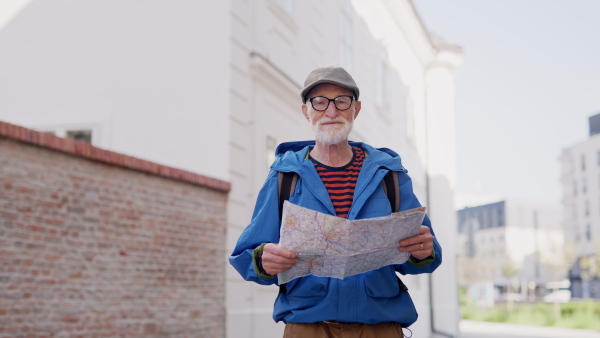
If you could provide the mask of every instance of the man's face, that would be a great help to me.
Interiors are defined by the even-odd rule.
[[[345,110],[340,110],[335,106],[334,102],[330,102],[325,111],[318,111],[313,108],[310,99],[317,96],[321,96],[332,100],[342,95],[355,96],[352,92],[342,87],[332,84],[321,84],[312,89],[309,93],[307,103],[302,105],[302,111],[306,118],[311,122],[316,141],[326,145],[333,145],[347,142],[349,134],[352,129],[354,120],[360,111],[361,105],[361,101],[354,101],[349,109]]]

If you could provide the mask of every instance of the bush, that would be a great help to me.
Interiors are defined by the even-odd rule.
[[[500,303],[491,308],[482,309],[472,305],[467,305],[462,296],[461,298],[461,313],[463,319],[479,321],[499,322],[532,325],[547,326],[596,330],[600,331],[600,302],[591,300],[561,304],[561,320],[556,320],[554,313],[554,304],[548,303],[514,303],[513,311],[509,313],[505,303]]]

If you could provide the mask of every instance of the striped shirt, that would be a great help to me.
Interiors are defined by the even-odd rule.
[[[317,161],[311,157],[313,163],[328,192],[338,217],[347,218],[352,203],[357,180],[364,161],[365,156],[363,150],[357,147],[353,147],[353,158],[347,165],[340,167],[333,167],[327,166]]]

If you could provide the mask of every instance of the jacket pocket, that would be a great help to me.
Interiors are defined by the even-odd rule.
[[[393,268],[393,266],[387,266],[376,270],[370,271],[364,274],[365,287],[367,296],[374,298],[389,298],[396,297],[400,294],[401,290],[400,284]]]
[[[316,298],[324,298],[327,293],[329,286],[329,278],[320,277],[312,276],[307,276],[295,279],[287,283],[285,288],[287,296],[291,298],[305,299]]]

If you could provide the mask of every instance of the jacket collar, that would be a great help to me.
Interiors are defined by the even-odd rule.
[[[315,146],[315,140],[303,141],[281,143],[275,150],[276,159],[270,169],[279,171],[295,171],[302,175],[298,170],[307,164],[309,151]],[[389,170],[398,171],[404,170],[402,165],[400,156],[395,152],[387,148],[375,148],[365,143],[349,141],[349,145],[358,147],[364,150],[366,157],[365,161],[377,163],[378,167],[383,167]],[[308,164],[313,165],[309,160]]]

